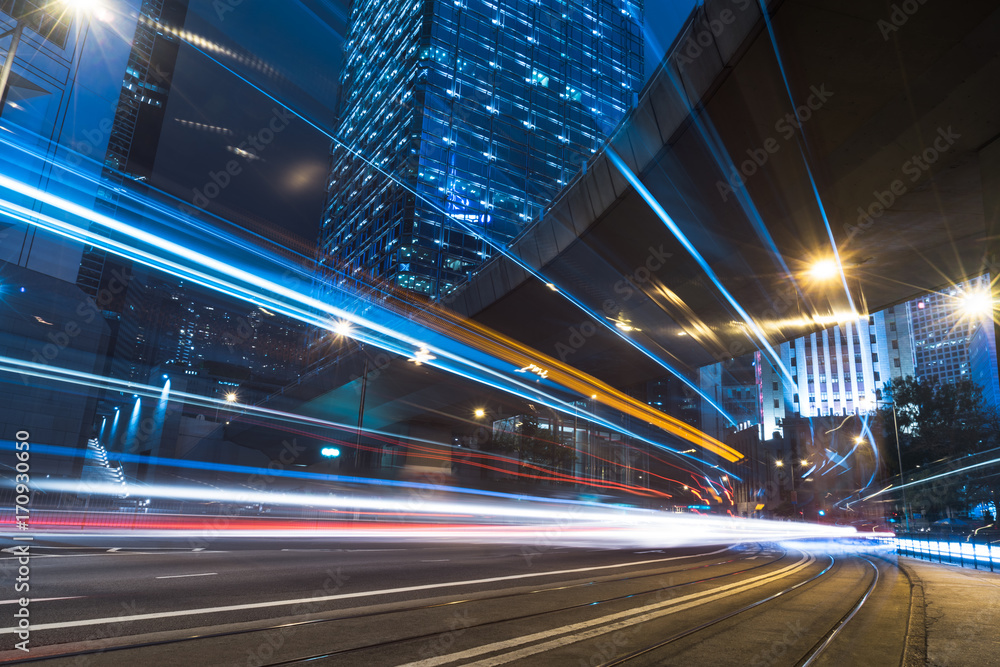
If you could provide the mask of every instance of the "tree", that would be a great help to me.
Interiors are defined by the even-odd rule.
[[[938,478],[931,482],[915,486],[909,495],[908,504],[913,511],[919,511],[933,519],[944,514],[949,509],[965,511],[983,492],[968,473],[946,474],[964,467],[963,457],[987,449],[995,436],[995,419],[984,404],[980,387],[968,379],[953,383],[938,383],[925,379],[906,378],[886,384],[883,393],[892,404],[879,410],[879,416],[889,453],[885,460],[892,474],[898,474],[899,466],[896,455],[896,434],[898,426],[899,448],[906,481],[934,475]]]
[[[989,416],[983,402],[981,387],[969,380],[961,380],[956,383],[936,383],[924,378],[908,377],[886,383],[883,393],[892,405],[881,409],[880,413],[889,444],[895,446],[895,432],[892,409],[894,405],[904,467],[908,470],[917,466],[925,466],[948,457],[954,458],[978,451],[989,434]]]

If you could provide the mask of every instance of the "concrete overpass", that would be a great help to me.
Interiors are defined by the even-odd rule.
[[[768,3],[774,43],[755,0],[708,0],[691,18],[609,145],[663,207],[728,291],[775,344],[825,327],[852,308],[841,281],[815,282],[805,275],[814,261],[832,255],[831,232],[845,268],[848,289],[857,311],[875,311],[981,272],[994,249],[1000,194],[1000,8],[991,0],[967,0],[960,8],[933,0],[909,0],[891,5],[860,0],[785,0]],[[752,351],[757,345],[718,287],[609,158],[606,147],[512,246],[518,256],[608,320],[630,321],[634,338],[684,371]],[[508,259],[494,258],[447,303],[449,307],[619,387],[665,376],[663,370]],[[406,433],[414,423],[419,432],[442,440],[450,429],[471,430],[463,421],[489,392],[472,394],[434,372],[386,357],[368,377],[364,426]],[[299,412],[354,424],[364,368],[355,357],[288,390],[286,398]],[[233,429],[233,439],[264,449],[278,440],[254,429]]]
[[[810,281],[808,267],[833,252],[820,201],[845,269],[847,286],[858,311],[875,311],[981,272],[995,242],[1000,186],[1000,7],[988,0],[970,0],[959,5],[927,0],[875,4],[866,0],[787,0],[768,3],[774,41],[755,0],[709,0],[694,13],[642,94],[637,107],[583,172],[513,245],[513,252],[608,320],[628,321],[636,330],[629,334],[684,371],[756,349],[746,327],[719,289],[608,157],[613,149],[665,209],[736,300],[762,328],[770,342],[777,343],[826,327],[852,308],[842,281]],[[664,372],[507,258],[490,261],[450,304],[456,310],[618,386],[661,376]]]

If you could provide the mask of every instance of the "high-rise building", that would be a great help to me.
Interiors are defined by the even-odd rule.
[[[475,271],[492,252],[482,236],[503,244],[519,233],[585,165],[605,137],[633,105],[643,81],[643,43],[640,23],[641,0],[624,4],[618,0],[455,0],[358,0],[353,3],[351,29],[342,77],[338,136],[350,149],[334,145],[327,207],[321,224],[320,243],[326,261],[360,278],[385,280],[403,288],[434,297],[445,294]]]
[[[988,320],[977,325],[970,339],[969,348],[970,379],[982,388],[984,403],[988,408],[1000,409],[1000,374],[997,361],[996,334],[994,323]]]
[[[733,426],[726,416],[731,417],[737,424],[736,429],[741,430],[759,422],[758,395],[755,373],[757,368],[755,354],[748,354],[723,362],[719,362],[699,369],[698,383],[700,388],[705,395],[711,397],[714,403],[722,408],[724,415],[708,401],[701,400],[701,430],[718,439],[722,440]]]
[[[115,217],[124,185],[134,186],[152,173],[167,100],[180,42],[171,34],[158,29],[159,22],[180,23],[186,14],[188,0],[142,0],[113,119],[108,132],[108,140],[101,171],[102,184],[98,189],[94,209]],[[105,373],[117,379],[141,382],[148,380],[149,360],[142,357],[142,331],[138,317],[145,309],[146,286],[137,276],[133,264],[98,247],[84,246],[76,283],[99,307],[111,330]]]
[[[181,22],[187,10],[187,0],[142,0],[139,17],[131,46],[103,163],[102,178],[105,183],[98,191],[94,208],[112,216],[116,212],[122,184],[127,179],[147,178],[151,173],[163,119],[163,109],[169,94],[171,77],[178,52],[178,41],[171,35],[157,29],[157,23],[164,19],[175,24]],[[126,262],[110,260],[105,250],[92,246],[85,246],[76,282],[87,294],[96,299],[100,290],[106,288],[115,269],[127,268]],[[114,304],[105,304],[105,310],[120,313],[124,304],[123,294]]]
[[[942,291],[930,293],[907,304],[912,321],[916,358],[916,376],[939,383],[953,383],[971,377],[970,344],[974,332],[981,323],[988,323],[992,330],[990,313],[975,314],[967,312],[965,305],[965,295],[979,291],[988,291],[990,287],[989,275],[984,275]]]

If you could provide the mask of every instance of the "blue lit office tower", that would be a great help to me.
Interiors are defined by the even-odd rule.
[[[979,291],[988,292],[990,288],[990,279],[988,275],[983,275],[939,292],[933,292],[907,303],[913,324],[916,358],[916,376],[939,383],[952,383],[971,378],[970,345],[973,334],[978,325],[992,325],[990,313],[972,314],[966,312],[964,296]],[[983,389],[990,393],[993,388],[988,386]]]
[[[327,207],[322,222],[320,241],[325,261],[358,277],[380,279],[433,298],[447,293],[483,263],[492,251],[477,235],[505,243],[533,220],[594,153],[604,137],[630,109],[643,82],[642,28],[632,17],[642,15],[641,0],[626,4],[619,0],[355,0],[342,78],[338,136],[357,153],[334,146]],[[395,175],[396,183],[379,171]]]

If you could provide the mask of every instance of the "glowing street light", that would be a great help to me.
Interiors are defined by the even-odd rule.
[[[807,466],[809,465],[809,461],[805,459],[802,459],[799,463],[803,466]]]
[[[51,35],[47,37],[41,27],[39,16],[45,17],[45,13],[40,13],[38,9],[23,3],[14,3],[15,27],[7,33],[12,35],[12,39],[0,71],[0,116],[6,106],[9,86],[9,80],[13,64],[25,26],[31,27],[40,33],[44,39],[52,39]],[[101,20],[109,20],[112,16],[103,6],[101,0],[58,0],[58,4],[83,15],[96,14]],[[65,38],[61,45],[65,46]]]
[[[332,327],[333,332],[338,336],[349,337],[353,331],[351,322],[344,320],[338,320]]]
[[[224,397],[227,403],[235,403],[238,399],[238,395],[234,392],[229,392]]]
[[[991,316],[995,305],[991,293],[987,290],[976,290],[961,294],[961,306],[964,314],[971,317]]]
[[[419,366],[432,360],[436,359],[436,357],[430,353],[428,349],[424,347],[419,349],[415,352],[413,357],[408,360],[412,362],[416,365]]]
[[[481,408],[477,408],[476,410],[475,408],[474,414],[476,418],[481,418],[485,417],[485,409]]]
[[[809,273],[815,280],[829,280],[835,278],[839,273],[837,263],[831,259],[825,259],[816,262],[809,268]]]
[[[779,468],[780,468],[784,466],[784,462],[782,460],[779,460],[775,461],[775,466]]]

